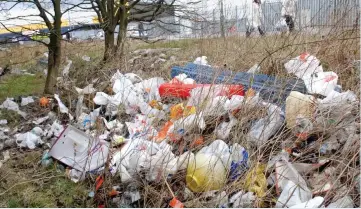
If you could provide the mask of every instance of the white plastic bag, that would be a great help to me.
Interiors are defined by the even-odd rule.
[[[110,97],[110,96],[103,92],[97,92],[94,98],[93,99],[94,103],[98,105],[107,105],[109,101]]]
[[[29,104],[34,102],[34,99],[30,96],[28,97],[23,97],[21,100],[21,106],[25,106]]]
[[[311,55],[307,53],[305,53],[292,59],[285,63],[284,65],[288,73],[293,74],[295,74],[297,77],[302,79],[306,77],[310,77],[312,74],[317,73],[323,72],[323,69],[321,65],[320,67],[320,62],[316,57]]]
[[[21,134],[17,134],[15,135],[16,141],[19,147],[26,147],[30,149],[35,149],[36,145],[45,143],[41,140],[40,136],[35,134],[36,133],[30,132],[26,132],[28,133]]]
[[[303,79],[308,92],[308,93],[313,94],[319,94],[325,96],[333,92],[337,85],[338,77],[336,73],[332,72],[318,72],[311,75],[304,76]]]
[[[354,203],[352,199],[349,195],[344,196],[343,198],[339,199],[336,201],[327,206],[327,208],[354,208]]]
[[[276,186],[280,187],[282,190],[282,192],[278,199],[275,207],[277,208],[286,207],[290,207],[296,205],[301,204],[308,201],[312,199],[312,194],[311,190],[307,187],[307,183],[305,181],[302,177],[292,165],[291,163],[282,160],[275,163],[276,174],[276,178],[278,181]]]
[[[241,108],[242,104],[243,106],[244,97],[239,95],[233,95],[230,100],[227,100],[224,105],[224,109],[227,111],[233,111],[237,109]]]
[[[27,114],[24,112],[20,111],[19,106],[16,102],[13,101],[9,98],[7,98],[0,106],[1,109],[6,109],[11,110],[16,112],[20,115],[25,118]]]
[[[203,57],[197,57],[193,63],[195,64],[209,66],[211,65],[208,65],[207,57],[205,56],[201,56]]]
[[[63,103],[60,99],[58,95],[56,94],[54,94],[54,98],[57,100],[59,107],[60,112],[63,113],[67,113],[69,112],[68,109]]]
[[[133,73],[128,73],[124,75],[126,78],[130,80],[133,84],[138,83],[142,81],[142,78],[137,75]]]
[[[192,78],[187,78],[187,75],[183,73],[181,74],[180,74],[176,76],[175,75],[175,79],[176,79],[180,82],[184,84],[196,84],[195,80],[191,79]]]
[[[335,91],[330,92],[323,100],[320,100],[320,105],[324,108],[329,107],[342,106],[346,104],[352,103],[357,101],[357,97],[353,92],[348,90],[348,91],[340,93]]]
[[[215,156],[221,160],[224,166],[226,166],[226,170],[227,169],[230,167],[231,161],[230,157],[231,157],[230,149],[228,145],[222,140],[215,140],[208,146],[203,147],[202,149],[197,152],[197,156],[199,154],[203,154],[211,156]]]
[[[281,115],[281,109],[278,107],[274,105],[270,105],[268,109],[268,115],[264,118],[262,118],[259,120],[252,126],[250,131],[247,135],[247,140],[252,143],[258,146],[262,145],[263,144],[274,134],[280,129],[282,125],[284,120],[282,116]]]
[[[70,170],[68,175],[71,180],[75,183],[79,183],[77,182],[81,181],[85,179],[85,177],[86,172],[85,171],[81,171],[74,169],[72,169]]]
[[[299,204],[295,205],[289,208],[319,208],[323,202],[324,200],[324,198],[319,196],[317,196],[312,199],[306,202]]]
[[[177,131],[181,129],[187,131],[191,128],[195,127],[195,126],[203,130],[206,126],[203,116],[203,113],[198,113],[200,114],[193,114],[186,117],[183,117],[175,121],[173,125],[174,126],[169,129],[168,133],[170,133],[173,131]]]
[[[230,132],[232,128],[236,125],[237,121],[238,120],[231,116],[230,117],[230,121],[228,122],[223,122],[218,125],[215,130],[216,136],[219,139],[223,139],[223,140],[229,137]]]
[[[145,80],[142,81],[142,82],[135,84],[135,89],[140,93],[145,94],[144,100],[145,98],[147,102],[148,101],[155,100],[160,101],[161,99],[159,92],[159,88],[161,84],[165,83],[165,81],[163,78],[159,77],[156,77]]]
[[[233,203],[233,208],[253,208],[253,203],[256,199],[256,197],[253,192],[249,192],[245,193],[244,191],[241,191],[235,194],[231,197],[229,202],[232,203]]]

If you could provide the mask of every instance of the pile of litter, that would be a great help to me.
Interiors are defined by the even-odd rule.
[[[94,197],[103,190],[117,207],[153,207],[144,201],[144,183],[163,185],[169,197],[158,200],[166,202],[166,207],[193,207],[195,199],[204,206],[231,207],[281,207],[300,208],[323,207],[358,207],[359,179],[359,109],[357,96],[352,91],[345,91],[337,84],[338,76],[333,72],[324,72],[319,60],[313,56],[305,53],[285,63],[285,70],[297,78],[280,78],[259,74],[259,66],[255,65],[248,73],[236,73],[214,68],[207,63],[206,57],[200,57],[193,63],[172,68],[170,82],[158,77],[144,80],[134,73],[123,74],[118,71],[110,78],[112,93],[98,92],[92,83],[82,89],[75,87],[78,96],[71,109],[62,100],[60,95],[55,94],[53,100],[44,97],[39,100],[39,106],[49,109],[48,114],[32,120],[32,129],[26,132],[12,131],[6,125],[8,121],[0,120],[0,147],[5,150],[13,139],[19,148],[34,149],[41,146],[46,149],[42,159],[42,166],[50,166],[55,160],[65,166],[67,176],[74,182],[84,181],[88,176],[96,176],[95,189],[88,194]],[[38,101],[30,97],[22,100],[20,106],[9,97],[0,108],[15,111],[27,120],[29,116],[21,110],[23,106],[36,105]],[[103,186],[107,174],[118,180],[111,189]],[[54,103],[58,108],[58,114],[49,110]],[[92,98],[95,108],[86,102],[86,98]]]

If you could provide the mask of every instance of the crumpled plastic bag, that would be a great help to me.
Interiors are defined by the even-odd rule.
[[[230,149],[231,157],[230,155],[231,162],[230,167],[229,178],[233,181],[240,177],[248,168],[248,162],[249,156],[248,158],[248,153],[245,148],[240,145],[237,143],[236,143],[232,145]]]
[[[339,106],[341,106],[340,107],[350,103],[357,102],[357,96],[352,91],[348,90],[348,91],[340,93],[336,91],[333,91],[328,94],[325,99],[319,100],[319,105],[323,108],[333,108]]]
[[[48,130],[46,136],[49,137],[53,136],[58,137],[59,137],[62,132],[64,131],[64,127],[59,123],[57,122],[59,121],[54,121],[50,128],[49,132]]]
[[[57,100],[60,112],[66,114],[68,114],[71,121],[72,119],[73,121],[73,117],[69,112],[68,108],[64,105],[62,101],[60,100],[59,95],[55,94],[54,93],[54,98]]]
[[[229,202],[232,203],[233,203],[233,208],[253,208],[253,204],[256,199],[256,197],[253,192],[249,192],[245,193],[244,191],[239,191],[241,192],[238,192],[231,197]]]
[[[254,192],[257,196],[258,197],[263,197],[266,195],[267,185],[267,180],[265,174],[264,174],[266,166],[262,164],[258,164],[258,165],[248,172],[245,182],[245,187],[246,187],[248,191]]]
[[[94,98],[93,99],[94,103],[98,105],[107,105],[110,100],[110,96],[103,92],[97,92]]]
[[[157,181],[163,180],[163,177],[167,177],[170,173],[173,173],[171,168],[175,168],[174,167],[174,165],[170,165],[169,162],[175,159],[175,155],[171,152],[172,148],[169,144],[166,148],[159,150],[155,155],[151,156],[150,161],[150,168],[146,175],[146,179],[149,181]],[[165,172],[165,171],[168,165],[171,169],[166,170],[169,172]]]
[[[133,73],[126,73],[124,76],[132,82],[133,84],[138,83],[142,81],[142,78],[137,75]]]
[[[319,94],[325,96],[329,94],[334,91],[334,90],[337,86],[338,76],[336,73],[332,72],[319,72],[309,75],[303,77],[304,82],[307,89],[308,93],[313,94]]]
[[[289,207],[292,208],[320,208],[320,207],[324,200],[324,198],[319,196],[317,196],[312,199],[306,202]]]
[[[228,99],[225,94],[226,94],[226,89],[224,85],[213,85],[215,86],[197,87],[195,88],[190,91],[190,96],[188,101],[187,106],[195,106],[196,108],[205,112],[205,115],[210,114],[210,115],[215,114],[219,115],[224,113],[225,112],[224,107],[225,104]]]
[[[347,195],[343,197],[334,202],[332,202],[329,206],[328,204],[327,208],[354,208],[354,203],[352,199],[349,195]]]
[[[301,204],[308,201],[312,199],[312,194],[311,190],[307,187],[307,183],[292,165],[292,164],[288,162],[283,159],[275,163],[276,174],[276,178],[278,181],[275,188],[280,188],[282,191],[278,199],[275,207],[277,208],[286,207],[290,207],[296,205]]]
[[[21,106],[25,106],[29,104],[34,102],[34,99],[30,96],[28,97],[22,97],[21,100]]]
[[[21,134],[16,134],[15,136],[17,145],[20,147],[25,147],[31,149],[35,149],[37,145],[45,143],[41,140],[41,136],[43,132],[38,126],[31,131],[26,133]]]
[[[281,109],[275,105],[271,104],[268,108],[268,114],[266,117],[262,118],[255,123],[251,128],[250,132],[247,135],[247,140],[251,143],[256,144],[254,145],[260,146],[263,144],[273,135],[280,129],[283,124],[284,120]]]
[[[171,148],[164,148],[162,152],[160,152],[161,148],[160,148],[159,144],[140,138],[136,138],[127,142],[121,150],[121,151],[116,153],[113,157],[111,161],[111,165],[115,166],[121,173],[122,181],[130,180],[135,173],[144,170],[150,170],[151,166],[150,162],[152,161],[154,163],[152,166],[158,165],[157,160],[163,161],[161,159],[166,159],[170,161],[171,154],[167,155],[167,151]],[[154,169],[156,167],[152,167],[153,169],[151,172],[153,174],[148,174],[148,179],[157,179],[152,175],[157,172],[157,169]],[[157,155],[158,151],[160,153]]]
[[[211,66],[209,65],[208,64],[207,57],[205,56],[200,56],[202,57],[197,57],[193,63],[195,64],[207,66]]]
[[[230,116],[230,121],[228,122],[223,121],[223,122],[218,125],[215,130],[216,137],[219,139],[223,139],[223,140],[229,137],[231,130],[237,123],[238,122],[237,119],[232,116]]]
[[[284,66],[288,73],[293,74],[295,74],[298,78],[303,79],[311,76],[312,74],[317,73],[323,72],[323,69],[321,65],[320,67],[320,61],[314,56],[307,53],[304,53],[292,59],[285,63]]]
[[[27,114],[24,112],[20,111],[19,106],[16,102],[13,101],[9,98],[7,98],[0,106],[1,109],[6,109],[11,110],[16,112],[24,118],[25,118]]]
[[[68,176],[74,183],[78,183],[79,181],[83,181],[85,178],[86,172],[84,171],[80,171],[75,169],[71,169],[68,174]]]
[[[241,108],[242,105],[244,105],[244,97],[239,95],[233,95],[230,100],[227,100],[224,105],[224,109],[227,111],[233,111],[238,109]]]
[[[143,81],[134,85],[136,90],[144,95],[144,98],[142,98],[147,100],[145,101],[153,101],[151,100],[161,101],[161,98],[159,92],[159,88],[161,84],[165,83],[165,81],[163,78],[159,77],[154,77]]]
[[[184,117],[181,118],[175,121],[174,120],[173,127],[172,125],[170,129],[169,127],[168,133],[176,132],[181,130],[188,131],[192,128],[197,127],[202,130],[204,130],[206,126],[203,116],[203,113],[201,112],[198,114],[194,114]]]
[[[186,74],[182,73],[174,77],[172,81],[169,83],[174,83],[189,84],[196,84],[196,81],[194,79],[190,78],[188,78]]]
[[[196,153],[198,154],[202,154],[213,155],[217,157],[222,160],[223,165],[227,165],[228,168],[230,168],[231,161],[230,158],[231,155],[229,146],[222,140],[214,140],[210,145],[206,146],[205,146],[200,150]]]

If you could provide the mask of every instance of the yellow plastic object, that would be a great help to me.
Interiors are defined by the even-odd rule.
[[[170,117],[172,120],[176,120],[182,117],[188,116],[196,113],[196,108],[193,106],[187,106],[185,109],[182,102],[179,104],[175,105],[171,107],[170,112]]]
[[[264,197],[267,189],[267,182],[266,177],[264,173],[265,169],[266,166],[263,164],[258,164],[256,167],[249,171],[246,177],[245,184],[246,189],[251,192],[254,192],[257,196],[258,197]]]
[[[153,108],[160,110],[162,110],[162,108],[161,103],[156,100],[151,100],[149,103],[149,105]]]
[[[214,190],[218,190],[225,186],[226,180],[226,169],[221,160],[221,159],[213,155],[203,154],[197,154],[194,160],[190,161],[188,165],[187,172],[186,180],[187,186],[191,191],[196,192],[204,192]]]
[[[194,114],[196,114],[196,110],[195,106],[188,106],[184,109],[183,116],[188,116]]]
[[[256,91],[254,89],[250,88],[246,91],[245,96],[247,99],[254,97],[256,95]]]

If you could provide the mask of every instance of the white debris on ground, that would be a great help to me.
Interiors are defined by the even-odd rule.
[[[305,53],[284,64],[287,72],[293,74],[305,82],[308,94],[293,91],[285,101],[285,108],[261,100],[257,91],[253,96],[244,93],[232,95],[223,94],[222,84],[205,87],[197,84],[197,79],[188,78],[186,74],[180,74],[168,82],[163,78],[159,77],[144,79],[139,75],[132,73],[122,74],[119,70],[110,78],[112,93],[97,91],[93,83],[82,88],[74,87],[76,96],[72,105],[61,100],[61,93],[54,95],[58,111],[28,119],[32,127],[27,131],[10,133],[7,120],[0,120],[0,150],[10,146],[10,139],[15,140],[15,145],[22,149],[36,149],[50,143],[43,156],[41,165],[49,166],[54,160],[71,168],[67,174],[73,182],[84,181],[88,175],[99,174],[109,165],[111,174],[125,184],[134,184],[142,173],[143,181],[161,183],[168,180],[182,172],[187,174],[182,179],[187,196],[181,198],[173,195],[173,200],[168,204],[180,206],[196,194],[206,194],[220,207],[255,207],[258,200],[266,196],[267,184],[276,190],[278,197],[274,203],[268,203],[270,207],[306,208],[321,207],[354,207],[355,203],[349,194],[336,199],[325,201],[325,192],[333,191],[340,184],[336,177],[338,166],[330,157],[334,152],[346,149],[345,153],[353,146],[358,143],[359,127],[353,112],[357,108],[358,98],[352,91],[339,92],[338,77],[335,72],[324,72],[317,57]],[[180,103],[166,102],[158,89],[164,84],[195,87],[189,90],[189,96]],[[237,112],[249,108],[263,109],[264,113],[247,122],[249,127],[242,140],[234,141],[237,124],[249,115],[238,116]],[[1,109],[12,110],[24,117],[30,114],[21,111],[30,105],[39,105],[36,97],[22,97],[21,107],[9,97],[0,105]],[[142,199],[141,189],[135,185],[127,187],[122,196],[112,199],[120,204],[130,204]],[[250,158],[277,140],[285,140],[268,159],[268,163],[257,163]],[[241,179],[245,181],[245,186],[229,194],[222,189]],[[301,162],[296,159],[303,158],[303,149],[310,149],[315,155],[310,157],[312,162]],[[210,66],[206,56],[195,59],[194,64]],[[257,63],[247,72],[254,74],[261,72]],[[8,151],[3,151],[4,159],[0,161],[0,168],[10,157]],[[320,130],[327,130],[327,134],[310,141]],[[67,76],[72,62],[68,59],[68,63],[63,72],[63,76]],[[86,98],[94,94],[92,107],[86,104]],[[209,131],[209,118],[213,118],[214,128]],[[288,129],[291,136],[286,139],[282,129]],[[83,60],[90,61],[89,57],[82,56]],[[324,96],[317,99],[315,94]],[[213,136],[212,140],[204,135]],[[65,123],[62,116],[67,116]],[[289,145],[286,140],[293,140]],[[183,142],[183,148],[178,143]]]

